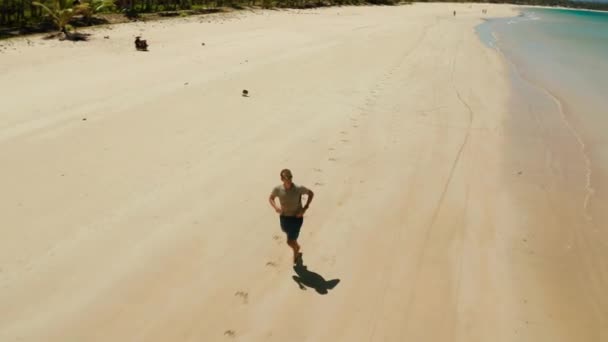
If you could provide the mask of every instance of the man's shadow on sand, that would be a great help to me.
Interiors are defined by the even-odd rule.
[[[328,290],[334,289],[336,285],[340,282],[340,279],[335,279],[327,281],[320,275],[314,272],[308,270],[304,263],[302,253],[300,253],[297,261],[293,268],[297,275],[295,275],[291,278],[299,285],[300,289],[305,290],[308,288],[314,288],[317,293],[324,295],[328,293]]]

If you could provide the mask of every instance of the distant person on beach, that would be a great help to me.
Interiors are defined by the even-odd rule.
[[[301,248],[297,241],[303,221],[303,216],[307,210],[314,196],[313,192],[304,186],[294,184],[292,180],[293,176],[289,169],[283,169],[280,173],[282,184],[274,187],[269,197],[269,202],[276,212],[280,214],[280,223],[282,231],[287,234],[287,244],[293,249],[293,263],[296,264],[299,256]],[[301,195],[307,195],[306,205],[302,206]],[[275,199],[277,197],[279,198],[280,206],[276,206]]]

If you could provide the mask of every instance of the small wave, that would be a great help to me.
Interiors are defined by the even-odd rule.
[[[522,19],[527,20],[538,20],[542,19],[535,13],[537,12],[528,12],[524,14]]]
[[[510,19],[505,23],[509,25],[516,24],[517,24],[521,22],[532,21],[539,20],[542,18],[532,13],[527,13],[511,19]]]

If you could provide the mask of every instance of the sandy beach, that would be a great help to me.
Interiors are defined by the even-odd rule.
[[[567,117],[542,115],[515,100],[508,62],[496,51],[485,47],[473,30],[485,17],[518,15],[513,5],[416,4],[407,6],[340,7],[305,10],[260,10],[124,24],[80,30],[92,34],[90,41],[73,43],[32,36],[0,42],[0,190],[0,341],[44,342],[141,341],[324,341],[599,342],[608,340],[608,242],[607,174],[597,170],[580,149],[586,138]],[[300,234],[304,267],[294,268],[277,215],[266,201],[283,167],[292,169],[295,183],[307,186],[316,193]],[[134,51],[133,40],[139,34],[150,43],[149,52]]]

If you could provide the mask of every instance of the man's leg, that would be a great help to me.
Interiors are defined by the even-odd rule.
[[[303,220],[302,218],[289,217],[285,217],[281,216],[281,224],[282,230],[286,233],[287,237],[287,243],[293,251],[293,258],[294,264],[297,262],[298,256],[301,248],[297,241]]]
[[[297,240],[288,240],[287,243],[292,249],[293,251],[293,259],[294,263],[296,263],[299,253],[300,249],[300,245],[298,244]]]
[[[298,259],[300,255],[300,250],[301,248],[297,241],[297,240],[299,236],[301,227],[303,223],[303,219],[304,218],[300,217],[295,219],[294,225],[294,229],[293,234],[290,238],[293,244],[294,258],[293,257],[294,264],[297,263]]]

